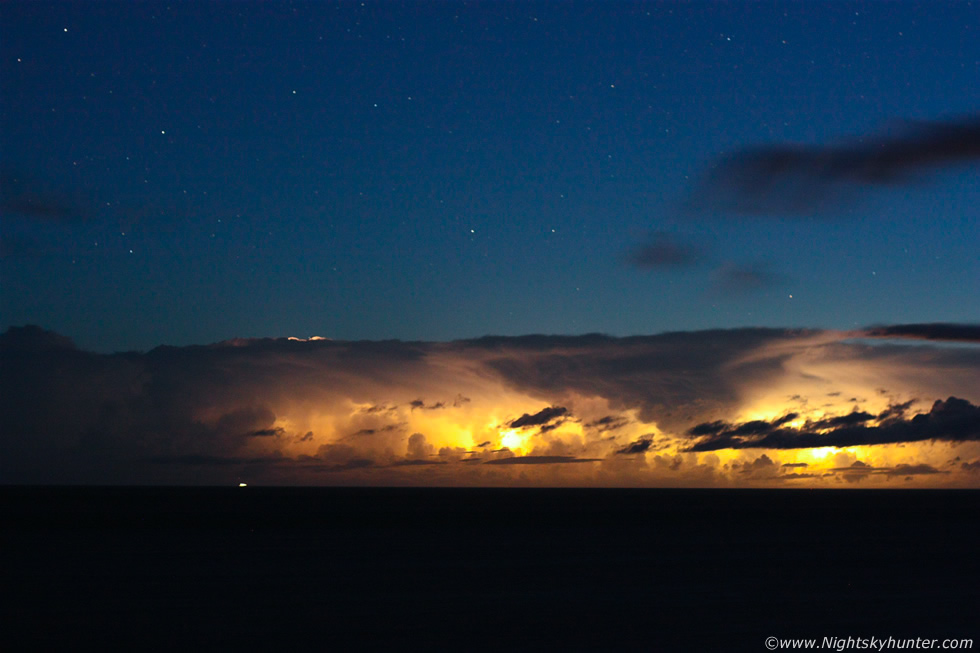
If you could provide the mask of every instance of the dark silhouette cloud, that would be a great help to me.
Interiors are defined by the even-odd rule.
[[[887,338],[919,339],[937,341],[980,342],[980,325],[971,324],[927,323],[925,324],[908,324],[873,327],[866,329],[863,335],[868,337]]]
[[[959,120],[915,124],[886,135],[862,137],[846,144],[833,146],[775,145],[745,148],[718,163],[697,190],[691,204],[695,210],[717,210],[748,214],[808,214],[818,212],[844,200],[864,187],[884,185],[903,185],[917,180],[922,174],[948,166],[980,161],[980,116],[974,115]]]
[[[285,429],[281,427],[275,427],[273,428],[259,429],[251,432],[247,435],[261,437],[282,437],[285,433]]]
[[[608,415],[587,424],[585,426],[589,428],[594,428],[601,432],[616,430],[628,425],[630,422],[628,418],[622,416]]]
[[[688,430],[688,434],[694,436],[705,436],[709,435],[714,436],[732,427],[730,423],[718,420],[720,421],[707,422],[697,425]]]
[[[895,476],[945,474],[949,472],[939,470],[932,466],[927,464],[900,464],[892,468],[886,470],[886,474]]]
[[[539,434],[547,433],[556,429],[565,423],[566,420],[560,418],[560,420],[546,424],[542,425],[539,430]]]
[[[893,404],[889,406],[878,415],[878,420],[882,421],[904,416],[915,402],[915,400],[911,400],[897,404]]]
[[[865,412],[855,411],[846,415],[821,419],[812,426],[816,430],[836,429],[840,427],[851,426],[864,423],[875,419],[875,416]]]
[[[534,426],[541,426],[546,425],[550,422],[567,414],[567,408],[559,406],[550,406],[532,415],[525,412],[522,416],[511,421],[508,425],[514,428],[524,428]]]
[[[442,460],[434,460],[412,459],[406,459],[393,462],[390,466],[395,467],[429,466],[434,465],[445,465],[449,462]]]
[[[400,423],[398,424],[389,424],[374,428],[365,428],[349,434],[347,438],[354,438],[364,436],[371,436],[377,434],[386,433],[399,430],[404,428],[405,424]]]
[[[370,414],[376,413],[387,412],[393,412],[397,410],[397,406],[385,405],[373,405],[361,410],[362,412]]]
[[[948,474],[928,464],[900,464],[893,467],[877,467],[869,465],[861,461],[856,461],[849,466],[832,468],[828,472],[842,474],[846,480],[854,480],[876,475],[909,477],[919,475]]]
[[[647,452],[653,444],[653,438],[642,438],[615,452],[618,454],[638,454]]]
[[[772,421],[755,420],[739,424],[733,424],[722,421],[707,422],[695,426],[687,431],[688,435],[695,436],[756,436],[768,434],[780,426],[797,418],[798,413],[789,413]]]
[[[436,410],[446,408],[447,404],[444,402],[437,402],[430,405],[426,405],[422,399],[417,399],[409,402],[409,404],[412,410],[418,409],[425,410]]]
[[[602,459],[592,458],[579,458],[572,456],[539,456],[531,455],[529,456],[515,456],[484,461],[484,464],[491,465],[535,465],[577,463],[600,462]]]
[[[783,427],[778,419],[772,422],[752,422],[741,424],[714,423],[698,425],[687,432],[691,436],[707,435],[688,450],[706,451],[730,448],[735,449],[759,448],[780,449],[827,447],[841,447],[935,440],[958,442],[980,440],[980,407],[962,399],[950,397],[944,401],[937,400],[928,413],[918,414],[908,418],[892,415],[893,410],[884,411],[887,416],[876,425],[866,425],[865,413],[853,413],[836,423],[834,419],[825,419],[815,423],[809,423],[797,429]]]
[[[628,261],[636,267],[649,269],[691,266],[699,261],[703,254],[701,248],[691,244],[682,242],[669,234],[663,233],[658,233],[653,235],[648,242],[635,248],[628,256]]]

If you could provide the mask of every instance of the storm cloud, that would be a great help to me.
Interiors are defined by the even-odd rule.
[[[269,339],[233,340],[204,346],[160,347],[147,352],[98,354],[77,349],[68,338],[36,327],[19,327],[0,334],[0,481],[11,483],[217,483],[248,477],[249,483],[500,484],[511,483],[649,485],[697,485],[771,481],[770,465],[745,475],[716,450],[765,449],[774,470],[804,462],[778,453],[814,447],[851,447],[934,441],[962,447],[965,460],[977,459],[980,351],[972,347],[855,339],[853,332],[771,329],[734,329],[618,338],[605,335],[494,337],[440,343]],[[929,458],[867,458],[875,467],[922,464],[945,470],[945,450]],[[811,465],[806,472],[817,478],[829,468]],[[957,473],[975,483],[977,475],[956,467]]]

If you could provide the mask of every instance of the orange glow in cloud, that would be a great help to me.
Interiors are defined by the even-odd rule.
[[[866,344],[841,333],[740,330],[615,339],[602,336],[502,338],[454,343],[348,343],[328,341],[247,341],[125,358],[75,357],[79,370],[64,367],[74,394],[31,390],[51,405],[15,428],[34,435],[24,442],[57,450],[60,437],[73,447],[83,433],[96,431],[135,453],[123,472],[140,466],[164,481],[205,481],[247,467],[254,482],[344,484],[658,486],[705,487],[768,486],[809,487],[975,487],[980,485],[980,350],[918,345]]]

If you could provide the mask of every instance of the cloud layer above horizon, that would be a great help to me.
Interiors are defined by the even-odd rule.
[[[0,443],[0,482],[9,483],[339,484],[653,486],[980,487],[980,354],[974,325],[891,325],[854,332],[762,328],[671,333],[622,338],[599,335],[496,337],[442,343],[263,339],[105,355],[78,350],[67,338],[35,327],[12,328],[0,337],[3,429]]]

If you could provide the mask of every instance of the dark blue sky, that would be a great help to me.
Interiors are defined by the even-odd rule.
[[[102,351],[215,341],[237,336],[319,335],[347,339],[448,339],[493,334],[604,332],[617,335],[749,325],[848,328],[877,323],[976,322],[980,313],[980,188],[976,156],[923,155],[888,180],[838,173],[841,160],[876,166],[875,154],[939,124],[975,124],[980,102],[980,6],[969,2],[881,3],[365,3],[4,3],[0,9],[0,161],[3,177],[0,329],[29,322],[66,334],[85,347]],[[710,173],[748,146],[815,148],[779,182],[809,206],[800,214],[767,200],[749,214],[721,196]]]

